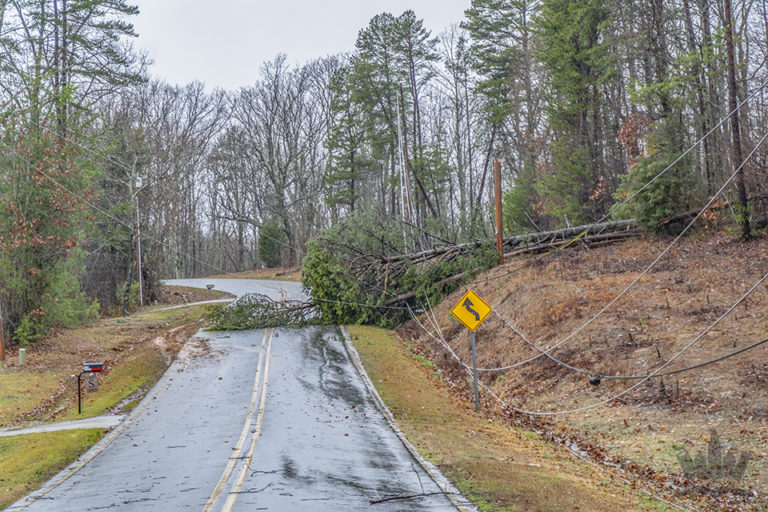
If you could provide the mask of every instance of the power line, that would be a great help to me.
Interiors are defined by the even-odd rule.
[[[661,371],[683,354],[698,342],[754,292],[768,277],[767,272],[746,292],[717,319],[708,327],[693,338],[690,342],[667,361],[649,374],[638,376],[614,376],[618,379],[639,379],[637,383],[611,397],[590,405],[567,410],[551,411],[533,411],[515,407],[507,403],[499,397],[486,385],[480,381],[480,383],[485,390],[506,407],[516,412],[537,416],[549,416],[569,414],[586,411],[609,403],[629,393],[650,379],[662,375]],[[474,371],[465,363],[461,359],[450,346],[439,331],[440,338],[436,337],[424,327],[409,307],[410,315],[424,331],[443,346],[462,367],[473,377]],[[704,363],[681,369],[665,372],[667,375],[695,369],[724,360],[766,343],[768,339],[765,339],[739,350]],[[582,371],[571,366],[566,365],[575,370]],[[544,354],[543,350],[537,357]]]
[[[115,222],[132,230],[134,227],[95,205],[85,197],[70,190],[43,170],[42,168],[36,169],[47,179],[55,184],[65,191],[82,201],[98,212],[104,215]],[[208,263],[179,249],[175,249],[165,242],[157,239],[149,235],[143,235],[148,239],[157,243],[178,254],[185,256],[205,265],[219,273],[226,274],[225,270]],[[363,307],[394,310],[405,310],[405,307],[397,306],[375,305],[326,299],[313,298],[313,300],[329,303],[335,303]],[[29,165],[34,165],[29,160],[11,147],[12,151]]]
[[[94,204],[84,196],[73,191],[59,182],[49,174],[40,166],[35,169],[47,179],[71,195],[105,216],[109,219],[133,231],[135,227],[109,213]],[[190,255],[179,249],[172,248],[169,244],[150,235],[144,234],[146,238],[176,253],[203,264],[216,271],[221,273],[225,273],[225,271],[194,256]],[[34,166],[32,162],[11,146],[11,151],[29,165]]]
[[[104,158],[109,162],[122,169],[131,173],[133,173],[134,169],[123,161],[118,159],[113,156],[105,154],[106,152],[95,150],[79,142],[64,136],[59,136],[60,138],[86,151],[99,158]],[[263,236],[283,246],[298,252],[301,253],[301,249],[298,248],[279,239],[262,232],[261,226],[259,226],[259,236]],[[192,257],[184,253],[178,253],[185,256]],[[247,222],[246,220],[240,220],[240,222]],[[196,261],[202,261],[197,259],[193,257]]]
[[[768,85],[767,79],[725,116],[719,120],[717,124],[691,145],[679,156],[671,163],[647,182],[639,189],[633,193],[617,205],[595,222],[586,227],[584,231],[574,237],[568,242],[558,247],[554,250],[527,262],[504,274],[475,282],[484,282],[492,280],[496,280],[516,273],[522,269],[530,265],[537,260],[555,254],[571,245],[587,234],[590,229],[611,217],[614,213],[627,204],[639,194],[647,188],[703,142],[707,138],[718,129],[750,100],[753,98]],[[494,308],[500,306],[504,300],[494,305]]]
[[[757,347],[768,342],[767,338],[722,356],[701,363],[678,369],[665,372],[641,375],[605,375],[598,372],[585,370],[571,365],[553,356],[537,346],[526,337],[507,320],[494,310],[494,312],[498,317],[530,346],[556,363],[569,369],[602,380],[634,380],[655,377],[659,377],[686,372],[713,364],[730,358]],[[727,316],[764,282],[768,277],[768,272],[762,278],[713,323],[700,334],[701,338],[708,333]],[[493,368],[478,368],[478,371],[498,371],[513,368],[518,365],[512,365],[511,367]]]
[[[549,348],[534,356],[528,359],[515,364],[511,367],[518,367],[537,359],[542,356],[550,353],[561,345],[574,337],[585,329],[601,316],[609,309],[621,298],[629,292],[641,279],[647,275],[650,271],[671,249],[687,232],[719,195],[730,183],[756,152],[768,136],[767,131],[750,153],[725,182],[718,191],[674,239],[648,266],[617,295],[595,314],[580,326],[563,338],[558,341]]]
[[[764,338],[764,339],[722,356],[705,362],[674,370],[652,374],[632,376],[605,376],[598,374],[595,376],[601,379],[608,380],[629,380],[642,379],[648,377],[659,377],[682,373],[690,371],[714,364],[751,350],[768,342],[768,338]]]

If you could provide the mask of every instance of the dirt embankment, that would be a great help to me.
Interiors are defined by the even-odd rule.
[[[563,341],[551,355],[595,375],[643,375],[658,369],[708,329],[710,330],[663,370],[672,370],[703,363],[768,337],[768,282],[762,284],[718,323],[718,319],[768,272],[768,240],[764,238],[746,243],[723,236],[685,239],[652,265],[672,240],[643,239],[592,249],[581,248],[525,259],[516,259],[485,274],[469,286],[496,310],[477,331],[478,367],[495,368],[513,365],[539,354],[516,334],[516,329],[543,350]],[[597,462],[636,476],[639,485],[649,485],[674,501],[717,510],[765,510],[768,505],[768,449],[768,343],[721,362],[690,371],[648,381],[606,405],[572,414],[533,417],[505,411],[489,392],[482,393],[484,409],[546,432],[556,442],[569,443]],[[549,413],[587,407],[619,394],[639,381],[602,379],[598,387],[589,383],[589,377],[542,356],[514,369],[481,372],[482,381],[510,407]],[[743,478],[686,478],[677,459],[684,448],[692,457],[701,452],[705,461],[713,427],[721,438],[723,456],[732,449],[737,459],[743,450],[753,454]],[[431,360],[457,392],[471,397],[471,380],[447,350],[412,321],[400,331],[417,341],[414,350]],[[463,287],[433,310],[446,340],[464,362],[471,362],[468,331],[448,313],[464,292]]]
[[[128,397],[138,397],[159,378],[189,337],[193,336],[199,328],[200,308],[194,309],[151,312],[147,311],[127,317],[105,318],[77,329],[57,329],[44,339],[26,348],[26,365],[19,365],[19,346],[8,348],[4,362],[0,361],[0,427],[18,426],[30,422],[44,422],[75,418],[77,407],[76,376],[84,362],[104,362],[104,372],[100,375],[101,391],[84,397],[83,416],[89,416],[106,412]],[[172,304],[182,300],[177,289],[168,286],[162,295],[167,296],[167,303]]]

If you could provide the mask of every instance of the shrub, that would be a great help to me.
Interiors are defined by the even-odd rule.
[[[664,219],[674,214],[691,209],[701,202],[703,195],[700,184],[691,170],[691,156],[686,156],[646,188],[620,210],[622,216],[636,218],[638,222],[650,231],[658,232],[661,228]],[[647,154],[639,159],[627,174],[621,177],[621,184],[615,195],[617,201],[622,201],[641,188],[682,154],[680,139],[683,132],[679,122],[668,118],[655,124],[648,138],[648,147]]]

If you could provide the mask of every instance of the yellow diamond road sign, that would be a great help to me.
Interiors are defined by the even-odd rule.
[[[451,310],[451,313],[471,331],[475,331],[477,328],[491,312],[492,308],[485,303],[482,299],[470,289]]]

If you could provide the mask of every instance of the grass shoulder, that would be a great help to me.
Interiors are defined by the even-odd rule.
[[[562,510],[618,511],[635,510],[666,510],[667,506],[647,497],[638,496],[613,479],[611,474],[579,460],[564,449],[518,427],[508,425],[498,417],[475,413],[472,405],[455,396],[445,382],[419,358],[415,358],[405,342],[398,339],[389,331],[365,326],[349,326],[350,335],[368,374],[403,431],[427,459],[436,464],[455,485],[483,511]]]
[[[34,434],[4,438],[0,438],[0,490],[0,509],[7,507],[23,496],[37,489],[41,483],[48,480],[75,460],[103,437],[104,431],[100,429],[88,429]]]
[[[10,350],[0,367],[0,427],[14,427],[90,417],[112,412],[127,411],[134,407],[162,376],[186,340],[199,329],[199,320],[206,312],[204,305],[180,309],[144,312],[125,318],[102,319],[84,327],[56,331],[45,339],[27,348],[26,366],[19,366],[17,349]],[[0,508],[7,506],[37,488],[80,456],[103,437],[105,431],[97,429],[22,435],[0,439]],[[83,392],[82,413],[78,415],[76,377],[84,362],[104,361],[106,370],[99,376],[99,391],[92,393]]]

